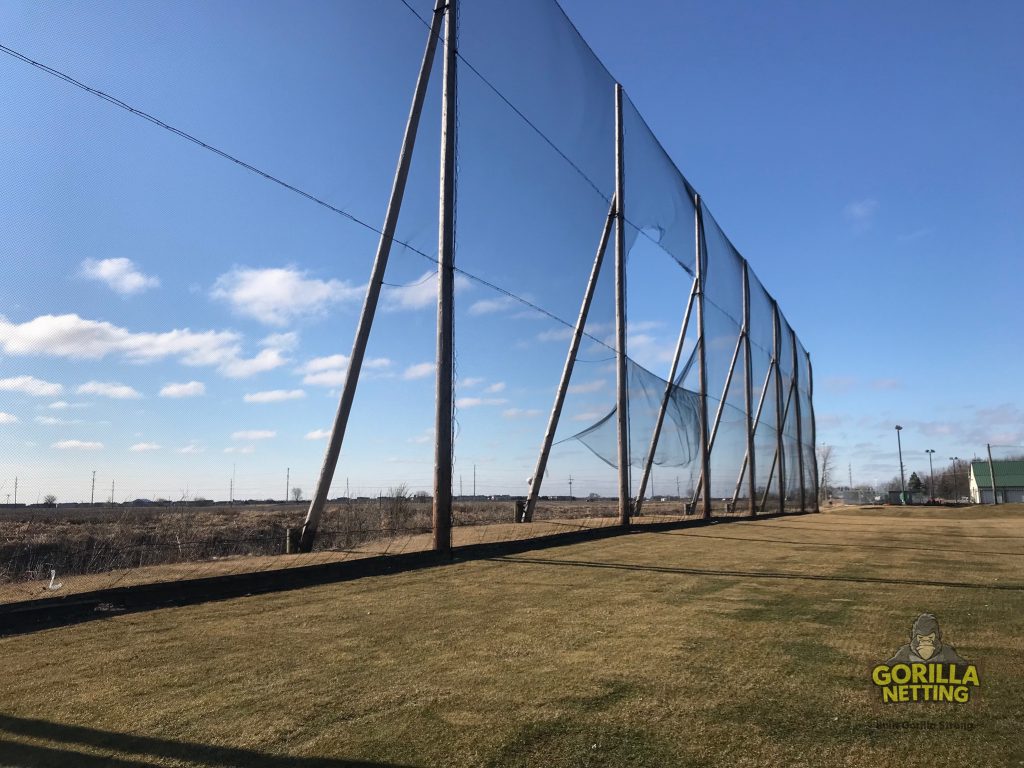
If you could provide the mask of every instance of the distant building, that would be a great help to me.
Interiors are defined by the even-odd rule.
[[[1024,460],[997,460],[992,462],[995,474],[998,503],[1024,502]],[[971,462],[969,479],[971,499],[974,503],[993,504],[992,482],[988,460],[976,460]]]

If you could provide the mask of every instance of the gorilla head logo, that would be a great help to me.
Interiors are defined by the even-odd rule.
[[[942,642],[942,634],[936,617],[929,613],[922,613],[913,623],[910,642],[900,648],[894,656],[887,662],[888,667],[897,664],[920,663],[942,663],[967,664],[966,660],[959,656],[953,647]]]

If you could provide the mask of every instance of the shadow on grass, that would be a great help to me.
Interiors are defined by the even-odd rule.
[[[1024,584],[990,584],[929,580],[792,573],[772,571],[745,571],[662,566],[560,559],[546,559],[515,556],[503,556],[489,559],[507,563],[580,567],[687,575],[700,575],[745,578],[765,578],[876,584],[927,586],[972,589],[989,589],[1015,591],[1024,591]]]
[[[289,756],[263,753],[250,750],[183,742],[144,736],[138,736],[0,714],[0,764],[31,768],[153,768],[169,761],[190,763],[221,768],[353,768],[357,766],[384,768],[390,764],[330,758]],[[53,742],[55,746],[42,746],[11,741],[4,736],[16,736]],[[128,753],[128,756],[99,755],[79,751],[73,747],[85,747],[109,752]]]

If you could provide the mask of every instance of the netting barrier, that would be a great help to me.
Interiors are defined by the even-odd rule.
[[[18,267],[6,274],[0,327],[0,420],[5,485],[19,484],[13,501],[0,508],[0,603],[121,586],[259,571],[432,549],[434,528],[438,273],[444,254],[438,232],[446,7],[426,0],[254,7],[241,18],[224,8],[92,5],[86,10],[5,8],[1,60],[7,161],[0,170],[8,213],[0,227],[0,249]],[[457,3],[458,42],[452,98],[454,311],[451,546],[509,541],[620,523],[619,403],[625,403],[629,495],[638,522],[816,509],[811,361],[778,306],[626,94],[617,115],[614,79],[555,1]],[[350,386],[338,464],[325,484],[320,465]],[[617,316],[625,320],[625,393],[617,387]],[[616,299],[616,226],[620,215],[624,246],[622,307]],[[306,515],[318,489],[325,504],[314,526]],[[616,150],[622,157],[622,187],[617,195]],[[370,268],[385,253],[379,284]],[[404,145],[408,176],[395,168]]]

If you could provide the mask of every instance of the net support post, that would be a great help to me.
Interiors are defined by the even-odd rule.
[[[998,505],[999,503],[993,458],[992,459],[991,445],[987,444],[988,465],[989,465],[991,485],[993,496],[993,505]]]
[[[454,333],[454,277],[456,144],[457,0],[446,0],[441,129],[438,289],[434,490],[432,516],[432,549],[443,555],[451,555],[452,499],[452,484]]]
[[[752,355],[750,335],[751,317],[751,310],[749,272],[748,262],[743,259],[743,326],[744,348],[744,393],[745,401],[747,456],[746,467],[748,474],[749,496],[749,516],[756,516],[757,512],[756,494],[755,437],[755,425],[753,409],[753,388]]]
[[[770,363],[769,368],[764,380],[753,421],[753,436],[756,438],[757,429],[760,422],[763,407],[769,387],[773,380],[773,364]],[[749,448],[744,457],[737,480],[732,501],[734,506],[736,505],[741,488],[744,476],[747,471],[749,456]],[[761,506],[763,509],[763,501]]]
[[[713,450],[714,446],[726,402],[731,385],[740,351],[743,344],[743,336],[740,334],[735,345],[720,400],[718,405],[708,441],[708,449],[709,455]],[[705,475],[700,477],[694,499],[704,488]]]
[[[665,389],[656,420],[649,449],[646,458],[643,472],[635,503],[635,514],[640,514],[653,463],[669,401],[675,386],[675,380],[688,327],[697,287],[695,278],[691,287]]]
[[[625,231],[623,93],[621,84],[615,83],[615,221],[615,305],[616,327],[616,392],[618,455],[618,483],[619,487],[618,522],[624,526],[629,524],[631,499],[629,434],[628,427],[628,388],[626,350],[626,319]]]
[[[800,512],[806,511],[805,464],[803,441],[801,401],[799,383],[799,366],[796,334],[790,327],[793,373],[792,388],[795,393],[795,415],[796,419],[798,471],[800,478]]]
[[[390,197],[357,328],[346,376],[320,473],[299,538],[298,549],[301,553],[311,551],[339,458],[380,294],[403,199],[421,115],[441,27],[445,0],[437,0],[404,134]]]
[[[587,320],[616,213],[616,202],[613,198],[602,232],[591,272],[571,339],[567,356],[542,444],[537,464],[530,483],[523,521],[532,522],[550,452],[561,414]]]
[[[704,305],[706,276],[704,246],[704,233],[701,197],[695,194],[695,239],[696,261],[698,343],[699,410],[700,432],[701,486],[702,498],[701,517],[707,519],[711,517],[710,476],[710,446],[708,417],[705,318]]]
[[[813,481],[814,489],[814,510],[816,513],[820,512],[820,501],[821,495],[820,491],[819,470],[817,460],[816,420],[813,402],[814,387],[813,386],[813,369],[809,353],[805,352],[807,365],[809,413],[810,423],[812,452],[811,456],[812,460]]]
[[[777,302],[772,298],[773,318],[773,352],[776,376],[775,383],[777,434],[777,450],[776,463],[778,467],[778,512],[782,515],[785,511],[785,504],[786,486],[785,477],[784,430],[786,417],[783,406],[781,356],[782,337],[780,316]]]

